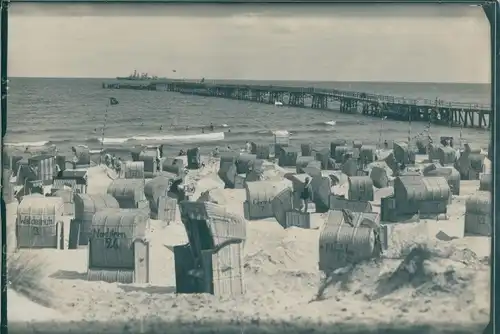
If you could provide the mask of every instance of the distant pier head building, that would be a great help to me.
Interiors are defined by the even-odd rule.
[[[487,105],[449,101],[407,98],[360,92],[321,88],[307,87],[236,84],[165,79],[156,80],[117,80],[103,83],[102,87],[106,89],[132,89],[176,92],[184,94],[214,97],[249,101],[270,104],[278,102],[288,106],[327,110],[338,110],[342,113],[356,113],[376,117],[386,117],[390,119],[406,121],[420,121],[449,126],[489,129],[491,125],[490,115],[492,106]]]

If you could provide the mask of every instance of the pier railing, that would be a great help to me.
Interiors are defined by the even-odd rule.
[[[241,85],[205,83],[196,88],[242,89],[279,92],[288,92],[310,94],[324,94],[347,98],[352,98],[361,101],[408,105],[435,107],[435,106],[456,109],[462,109],[481,110],[488,114],[491,109],[489,105],[475,103],[459,102],[449,102],[438,99],[434,100],[428,99],[420,99],[392,96],[379,94],[323,88],[311,87],[278,86],[268,85]],[[195,88],[188,84],[185,88]],[[178,84],[187,83],[181,80]]]
[[[484,117],[491,113],[491,106],[486,104],[444,101],[440,99],[413,98],[392,96],[387,95],[325,88],[275,85],[265,85],[207,82],[199,82],[183,80],[119,80],[103,84],[103,88],[156,90],[180,92],[189,94],[246,100],[264,103],[272,103],[287,96],[289,105],[299,107],[308,107],[318,109],[328,109],[329,101],[341,103],[340,112],[351,112],[361,105],[362,109],[361,113],[366,115],[373,116],[387,115],[389,118],[402,119],[411,113],[414,120],[427,121],[457,126],[489,128],[491,121]],[[313,101],[311,105],[305,105],[304,98],[311,98]]]

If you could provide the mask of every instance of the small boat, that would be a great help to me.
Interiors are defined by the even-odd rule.
[[[274,104],[276,106],[283,106],[283,103],[280,101],[275,101]]]
[[[334,120],[325,122],[326,125],[335,126],[336,125],[336,121],[332,121]]]

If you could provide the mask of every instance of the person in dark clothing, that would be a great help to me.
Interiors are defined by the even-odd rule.
[[[213,123],[210,123],[210,131],[214,131],[214,127]]]
[[[76,155],[75,155],[72,160],[73,169],[77,169],[77,167],[78,159]]]
[[[160,145],[158,149],[160,157],[161,159],[163,156],[163,145],[164,144]]]
[[[120,175],[122,162],[121,159],[121,157],[119,157],[116,161],[114,165],[115,167],[116,172],[119,176]]]
[[[390,148],[389,147],[387,140],[385,140],[384,143],[384,148],[386,149]]]
[[[312,193],[312,191],[309,177],[306,177],[305,180],[304,187],[300,196],[303,202],[304,208],[304,213],[307,213],[308,207],[308,202],[310,201]]]
[[[345,153],[343,157],[343,161],[341,162],[346,163],[351,157],[352,159],[352,153],[350,152],[346,152],[348,153]]]
[[[212,151],[212,156],[215,157],[219,157],[219,148],[217,147],[216,146],[213,152]]]
[[[157,172],[160,172],[161,170],[161,161],[157,156],[156,161],[156,168]]]
[[[174,194],[178,196],[177,197],[178,201],[182,201],[184,198],[184,191],[178,187],[182,184],[183,180],[181,178],[174,180],[171,184],[169,190],[169,192]]]
[[[363,157],[363,158],[361,162],[362,163],[362,167],[363,169],[367,168],[368,164],[369,166],[369,161],[367,156]]]

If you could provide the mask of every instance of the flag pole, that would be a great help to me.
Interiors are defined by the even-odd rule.
[[[379,149],[382,149],[382,140],[383,124],[383,119],[381,119],[381,122],[379,130],[379,145],[378,143]]]
[[[380,123],[379,134],[379,149],[381,149],[383,148],[382,141],[383,131],[384,125],[384,121],[386,118],[384,115],[381,119]]]
[[[104,145],[105,131],[107,120],[107,114],[110,103],[109,98],[106,104],[104,118],[104,122],[102,130],[101,145],[100,160],[100,164],[102,164],[103,149]]]
[[[431,136],[432,115],[432,112],[429,116],[428,114],[428,125],[427,129],[428,141],[427,154],[429,154],[430,150],[430,145],[434,144]],[[438,97],[436,97],[435,102],[434,111],[436,114],[437,116],[438,112]]]
[[[408,149],[410,149],[411,137],[412,128],[410,127],[412,126],[411,121],[412,123],[411,115],[411,111],[412,110],[408,109],[408,120],[409,124],[408,133]]]
[[[462,150],[463,138],[463,127],[461,124],[460,131],[460,141],[459,145],[460,145],[459,149]]]

